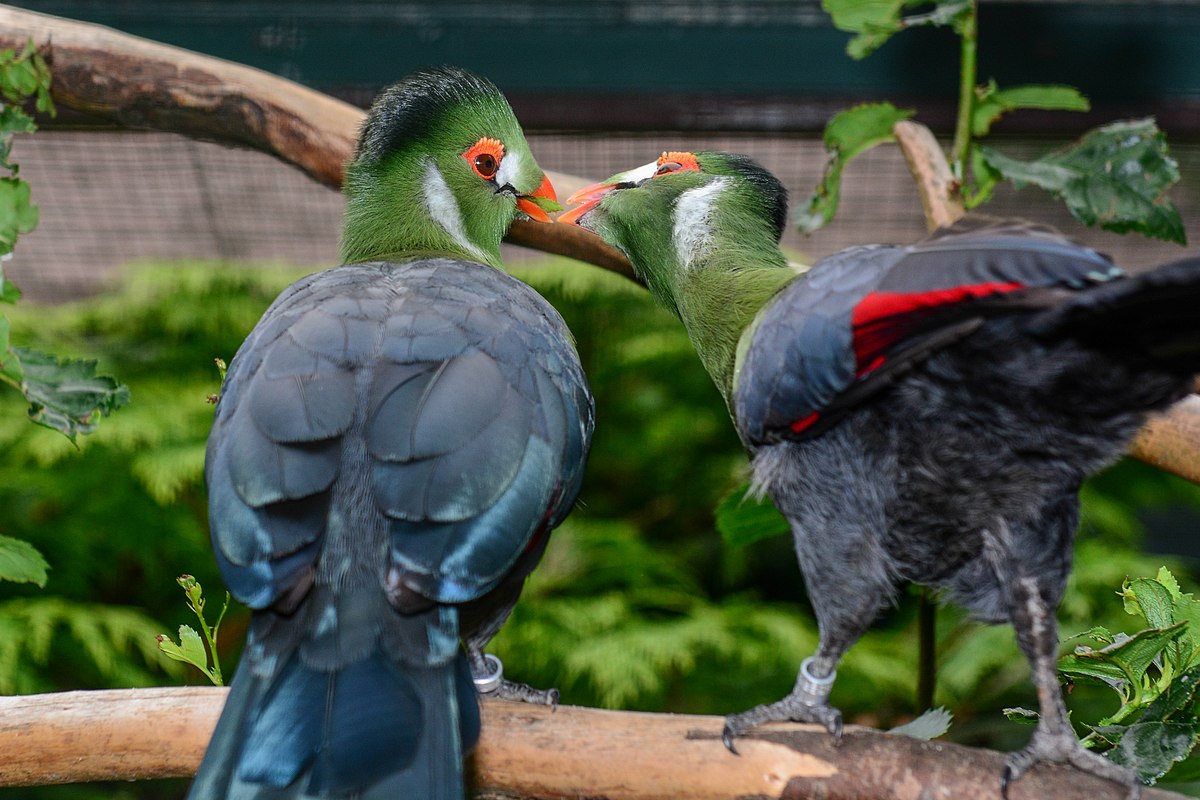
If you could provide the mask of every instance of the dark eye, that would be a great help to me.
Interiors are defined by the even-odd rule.
[[[499,163],[495,156],[489,153],[479,153],[474,160],[474,166],[477,173],[486,179],[490,179],[494,177],[498,170]]]
[[[656,172],[657,175],[662,175],[681,169],[682,165],[676,162],[666,162],[659,166]]]

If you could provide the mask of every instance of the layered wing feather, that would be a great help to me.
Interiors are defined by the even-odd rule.
[[[404,264],[339,267],[293,285],[272,307],[232,362],[210,441],[207,468],[212,503],[214,543],[232,592],[254,608],[265,608],[281,598],[301,571],[317,557],[330,513],[335,480],[348,478],[347,440],[361,438],[370,461],[367,475],[376,512],[387,519],[391,532],[391,555],[411,588],[436,602],[457,602],[477,597],[493,586],[541,528],[566,514],[577,490],[592,426],[592,401],[566,329],[558,315],[527,286],[501,273],[446,259]]]
[[[565,515],[575,498],[592,431],[592,400],[566,328],[558,314],[527,286],[491,268],[447,258],[338,267],[297,282],[278,298],[232,360],[206,453],[210,524],[218,564],[232,593],[256,611],[231,697],[192,791],[192,798],[363,797],[419,796],[442,800],[461,797],[461,759],[479,735],[478,707],[462,645],[458,603],[484,597],[514,571],[530,569],[543,535]]]
[[[848,410],[880,392],[916,363],[975,331],[988,317],[1053,307],[1068,294],[1122,275],[1106,257],[1076,244],[1048,228],[1018,222],[970,219],[909,247],[868,246],[843,251],[823,260],[783,289],[757,319],[737,377],[734,401],[736,419],[748,444],[816,436],[833,425]]]

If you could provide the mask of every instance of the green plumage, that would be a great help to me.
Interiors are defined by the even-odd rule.
[[[653,178],[653,191],[612,191],[580,222],[629,256],[635,270],[657,300],[680,317],[704,366],[729,404],[736,384],[736,362],[739,344],[753,327],[754,318],[766,302],[797,275],[779,248],[781,225],[777,207],[768,201],[777,195],[759,191],[747,178],[748,163],[739,157],[720,153],[697,152],[704,172],[682,171]],[[681,206],[687,207],[686,194],[706,190],[722,200],[707,203],[707,212],[692,220],[680,220]],[[637,220],[673,220],[673,225],[636,225]],[[686,245],[699,238],[703,244],[689,252]],[[758,180],[778,183],[764,171]],[[619,183],[622,176],[614,176],[609,182]],[[786,197],[781,186],[777,196]]]
[[[512,186],[517,194],[532,193],[544,177],[505,98],[491,83],[453,68],[425,72],[427,80],[443,87],[437,95],[414,92],[409,83],[389,88],[377,103],[388,110],[366,119],[355,156],[346,168],[345,189],[347,204],[341,243],[343,263],[358,263],[401,254],[427,253],[460,257],[501,268],[499,241],[518,214],[511,192],[479,192],[480,179],[461,154],[485,136],[502,142],[506,160],[519,164]],[[463,236],[457,239],[439,222],[429,204],[431,166],[444,181],[462,224]]]

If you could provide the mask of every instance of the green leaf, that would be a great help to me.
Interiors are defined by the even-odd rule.
[[[1073,678],[1087,678],[1107,683],[1123,695],[1123,699],[1129,700],[1140,696],[1143,679],[1147,669],[1162,650],[1185,631],[1186,623],[1182,622],[1168,628],[1160,629],[1146,629],[1098,650],[1080,646],[1072,653],[1064,655],[1059,661],[1059,671]],[[1132,697],[1117,684],[1122,681],[1128,684]]]
[[[1193,610],[1187,608],[1187,604],[1176,600],[1167,586],[1154,579],[1139,578],[1124,581],[1121,594],[1126,612],[1130,614],[1143,616],[1152,628],[1166,628],[1181,620],[1174,612],[1178,603],[1184,611]],[[1190,661],[1195,648],[1194,631],[1190,628],[1168,647],[1165,654],[1168,660],[1164,667],[1169,667],[1166,674],[1170,675],[1173,671],[1185,669]]]
[[[36,126],[33,119],[18,106],[0,105],[0,167],[11,171],[15,174],[18,167],[9,160],[11,154],[12,136],[19,133],[29,133],[35,130]]]
[[[55,356],[20,348],[13,350],[19,356],[24,372],[23,391],[30,404],[29,417],[37,423],[61,432],[73,441],[76,434],[93,432],[101,416],[105,416],[129,401],[129,390],[111,377],[95,375],[96,361],[66,359],[61,361]]]
[[[1104,645],[1112,644],[1116,640],[1114,634],[1107,628],[1103,626],[1095,626],[1085,631],[1079,633],[1067,638],[1065,641],[1084,638],[1090,638],[1100,642]]]
[[[1121,595],[1126,612],[1130,614],[1143,616],[1151,627],[1166,628],[1176,623],[1173,613],[1173,600],[1167,588],[1155,580],[1146,577],[1124,582]]]
[[[790,526],[768,497],[759,501],[749,495],[749,486],[744,484],[722,498],[715,511],[716,527],[728,545],[740,547],[761,539],[790,533]]]
[[[11,350],[9,341],[10,323],[6,317],[0,316],[0,381],[9,383],[16,388],[20,389],[23,385],[23,369],[18,355]]]
[[[922,740],[931,740],[946,734],[949,730],[953,715],[943,707],[929,709],[909,722],[891,729],[888,733],[903,735]]]
[[[911,109],[898,109],[890,103],[873,103],[860,105],[841,111],[830,120],[825,129],[823,139],[829,157],[822,181],[804,208],[797,213],[796,222],[799,231],[808,235],[832,220],[840,201],[841,176],[845,167],[853,158],[878,145],[895,139],[892,130],[897,122],[910,118],[915,112]]]
[[[1156,575],[1155,580],[1163,586],[1170,594],[1173,600],[1178,600],[1184,596],[1177,580],[1166,566],[1161,566]]]
[[[1037,186],[1062,199],[1076,218],[1088,225],[1097,225],[1116,232],[1137,231],[1145,235],[1186,245],[1186,237],[1179,213],[1165,193],[1180,178],[1178,164],[1169,157],[1165,137],[1151,119],[1113,123],[1090,132],[1074,145],[1042,158],[1027,162],[1016,160],[981,145],[979,149],[987,163],[1021,188],[1028,184]]]
[[[2,264],[0,264],[0,302],[11,304],[15,303],[21,298],[21,293],[17,286],[7,279],[4,273]]]
[[[179,630],[179,643],[174,642],[168,635],[161,634],[156,637],[159,650],[169,658],[191,665],[209,675],[208,656],[200,636],[194,629],[186,625],[180,625]]]
[[[975,208],[990,199],[995,187],[1003,178],[1002,174],[988,163],[978,147],[973,147],[970,154],[971,162],[971,183],[964,187],[963,194],[964,203],[967,209]]]
[[[191,664],[199,669],[216,686],[224,685],[217,647],[217,639],[219,627],[229,606],[230,596],[226,591],[224,604],[216,621],[210,626],[204,615],[206,602],[201,584],[190,573],[176,577],[176,582],[184,591],[188,605],[197,618],[208,646],[207,651],[201,643],[200,635],[193,629],[185,625],[180,625],[180,645],[176,646],[166,635],[158,635],[159,648],[170,657]]]
[[[1021,109],[1063,110],[1084,112],[1090,110],[1090,104],[1086,96],[1073,87],[1060,85],[1026,85],[1000,90],[994,80],[976,89],[977,96],[972,111],[972,136],[983,137],[988,133],[992,124],[1005,113]]]
[[[1100,750],[1111,748],[1119,744],[1129,726],[1125,725],[1091,725],[1083,723],[1091,732],[1089,737],[1095,749]]]
[[[1195,667],[1176,676],[1165,690],[1146,707],[1138,718],[1137,722],[1148,722],[1165,721],[1173,714],[1188,706],[1195,694],[1197,686],[1200,681],[1200,667]]]
[[[971,14],[971,4],[965,0],[934,0],[933,4],[919,0],[823,0],[822,6],[830,15],[835,26],[841,30],[857,34],[847,45],[847,52],[853,59],[862,59],[881,46],[895,34],[907,28],[922,25],[953,25],[957,28]],[[929,8],[925,13],[908,17],[903,16],[904,9],[918,7]]]
[[[48,565],[41,553],[29,543],[20,539],[0,535],[0,580],[34,583],[40,587],[44,587],[47,579]]]
[[[1106,754],[1113,762],[1132,769],[1143,782],[1151,785],[1166,774],[1173,764],[1188,757],[1200,735],[1200,723],[1162,722],[1139,722],[1128,727],[1115,748]]]
[[[1040,719],[1040,714],[1036,711],[1020,707],[1006,707],[1002,712],[1007,719],[1018,724],[1028,724],[1032,725],[1037,724]]]
[[[1183,593],[1172,573],[1165,567],[1160,567],[1156,580],[1165,587],[1172,597],[1172,615],[1174,620],[1188,622],[1187,632],[1179,639],[1181,649],[1190,654],[1188,663],[1178,663],[1174,665],[1181,670],[1195,662],[1200,650],[1200,602],[1195,599],[1193,593]]]
[[[31,232],[36,226],[38,221],[38,209],[30,202],[30,185],[24,181],[14,178],[0,178],[0,256],[11,252],[19,234]]]

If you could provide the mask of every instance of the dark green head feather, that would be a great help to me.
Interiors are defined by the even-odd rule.
[[[347,167],[345,186],[348,203],[342,239],[342,258],[348,263],[421,252],[444,254],[500,266],[499,242],[518,213],[517,197],[536,192],[545,177],[533,158],[522,131],[506,99],[490,81],[456,67],[442,67],[416,72],[379,94],[362,128],[355,156]],[[489,178],[480,175],[464,155],[483,140],[498,141],[498,172]]]
[[[575,197],[589,201],[584,208],[566,215],[625,253],[654,296],[682,319],[702,361],[727,399],[731,390],[737,342],[763,304],[795,276],[778,245],[787,219],[787,191],[774,176],[747,156],[713,152],[665,153],[655,162],[613,176],[607,181],[579,192]]]

